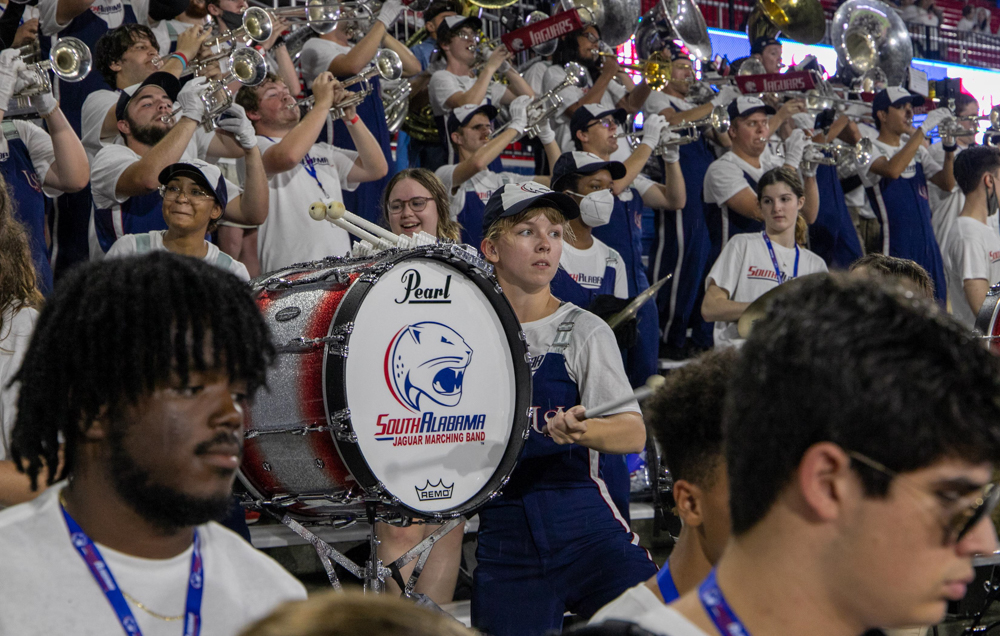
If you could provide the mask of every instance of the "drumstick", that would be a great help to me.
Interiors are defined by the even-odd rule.
[[[647,398],[661,386],[665,383],[664,377],[660,375],[652,375],[646,382],[645,386],[638,388],[633,395],[622,397],[586,410],[581,420],[604,416],[608,412],[621,406],[633,400],[641,401]]]
[[[359,216],[346,210],[346,208],[341,202],[333,201],[327,205],[326,218],[332,222],[337,219],[342,219],[364,229],[373,234],[392,244],[398,243],[399,237],[390,231]]]

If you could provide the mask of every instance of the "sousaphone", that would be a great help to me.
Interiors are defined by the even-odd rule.
[[[747,32],[751,42],[760,37],[776,38],[779,32],[788,38],[804,44],[817,44],[823,40],[826,25],[823,8],[819,0],[759,0],[748,19]]]
[[[849,69],[853,75],[860,76],[879,67],[884,73],[889,85],[902,85],[907,77],[912,58],[912,45],[906,25],[893,8],[877,0],[847,0],[835,13],[831,27],[831,39],[838,56],[838,66],[842,69]]]
[[[650,58],[656,52],[661,51],[668,42],[679,41],[694,55],[701,61],[709,61],[712,56],[712,47],[704,17],[694,0],[660,0],[644,15],[635,35],[637,53],[640,58]]]
[[[586,22],[593,23],[600,29],[602,41],[614,48],[629,40],[635,32],[641,13],[641,0],[561,0],[558,6],[559,11],[578,9],[581,17]]]

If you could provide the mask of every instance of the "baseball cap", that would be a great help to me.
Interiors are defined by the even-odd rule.
[[[153,85],[161,87],[172,101],[176,101],[177,96],[181,89],[179,80],[174,75],[164,72],[154,72],[148,77],[134,90],[130,94],[127,90],[123,90],[120,95],[116,107],[116,118],[119,122],[124,119],[127,106],[134,95],[138,94],[141,90],[147,86]]]
[[[554,192],[547,187],[532,181],[518,184],[505,184],[491,195],[485,207],[483,225],[484,234],[495,223],[502,218],[514,216],[526,210],[537,207],[551,207],[557,210],[568,220],[579,217],[579,206],[571,197],[565,194]]]
[[[475,31],[480,31],[482,27],[482,22],[478,17],[470,16],[455,15],[446,17],[442,22],[438,29],[438,41],[448,39],[450,33],[458,30],[465,26],[469,26]]]
[[[751,44],[751,55],[758,54],[762,54],[766,47],[772,45],[776,45],[781,46],[781,42],[773,37],[768,37],[759,37],[753,40]]]
[[[225,180],[219,168],[208,163],[200,161],[196,163],[174,163],[164,168],[158,175],[158,179],[161,184],[165,185],[177,177],[188,177],[211,192],[224,211],[228,203],[228,192]]]
[[[616,180],[625,177],[627,170],[623,163],[616,161],[605,161],[593,153],[578,151],[562,153],[553,168],[551,182],[554,190],[560,190],[559,186],[564,177],[574,174],[590,174],[606,168],[611,174],[612,179]]]
[[[761,100],[760,98],[749,96],[740,96],[735,99],[728,105],[727,110],[730,121],[734,121],[737,117],[746,117],[756,112],[763,110],[765,114],[772,115],[776,113],[775,109]]]
[[[882,111],[887,111],[890,106],[897,108],[908,102],[915,107],[919,107],[925,103],[925,98],[920,95],[912,93],[906,89],[901,87],[894,86],[888,87],[877,93],[872,103],[872,114]]]
[[[479,113],[484,113],[491,121],[495,119],[499,112],[497,108],[485,101],[479,105],[469,104],[458,106],[449,113],[446,123],[446,135],[450,140],[450,133],[456,131],[460,127],[467,125],[473,116]]]
[[[612,115],[615,120],[620,124],[624,123],[626,118],[626,111],[621,108],[615,108],[609,109],[599,104],[584,104],[577,108],[571,119],[570,125],[571,137],[575,139],[576,132],[580,130],[586,130],[588,126],[608,115]]]

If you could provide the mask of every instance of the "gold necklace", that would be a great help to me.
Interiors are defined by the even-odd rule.
[[[177,616],[168,616],[155,612],[133,597],[123,590],[121,590],[124,597],[140,609],[157,619],[169,622],[183,619],[185,616],[184,614]]]

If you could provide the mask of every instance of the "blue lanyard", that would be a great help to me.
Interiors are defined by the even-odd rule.
[[[658,588],[665,603],[670,603],[677,599],[680,595],[673,580],[671,571],[669,567],[669,561],[667,561],[657,573],[656,578]]]
[[[130,636],[141,636],[141,630],[111,572],[96,545],[68,513],[64,507],[59,504],[70,534],[71,541],[116,613],[125,633]],[[195,530],[184,621],[183,636],[199,636],[201,628],[200,614],[202,602],[204,580],[203,563],[201,555],[199,534]]]
[[[301,162],[305,170],[316,182],[323,194],[324,198],[330,198],[318,176],[318,174],[314,162],[307,152],[306,154]],[[275,141],[269,137],[265,136],[269,141]]]
[[[774,266],[779,285],[785,282],[789,279],[785,273],[781,269],[775,254],[772,243],[765,231],[762,231],[762,236],[765,242],[771,259]],[[800,251],[798,244],[795,245],[795,257],[793,274],[791,278],[796,278],[798,274]]]
[[[739,618],[728,605],[716,581],[716,572],[714,568],[699,588],[699,596],[704,609],[715,625],[722,636],[751,636]]]

